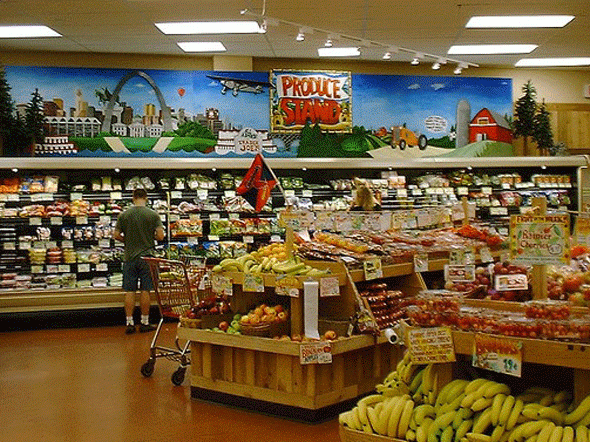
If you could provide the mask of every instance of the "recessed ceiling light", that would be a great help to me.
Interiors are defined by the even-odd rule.
[[[225,52],[226,50],[225,46],[220,42],[177,42],[178,46],[185,52]]]
[[[339,57],[358,56],[360,55],[360,51],[358,47],[336,47],[338,48],[330,47],[326,47],[322,48],[318,48],[318,55],[321,57]]]
[[[475,16],[470,19],[466,25],[467,28],[554,28],[563,27],[575,18],[575,16],[567,15],[536,15],[532,16]]]
[[[255,21],[206,21],[202,22],[176,22],[154,23],[162,33],[169,35],[206,34],[236,34],[259,33],[265,33],[262,27]]]
[[[0,26],[0,38],[30,38],[53,37],[61,37],[61,34],[46,26],[42,25],[8,25],[6,26]]]
[[[569,57],[567,58],[536,58],[522,59],[515,63],[515,67],[537,67],[554,66],[558,67],[579,66],[590,66],[590,57]]]
[[[470,55],[493,54],[516,54],[529,53],[536,49],[538,45],[530,44],[492,44],[488,45],[455,45],[450,47],[447,54],[460,55]]]

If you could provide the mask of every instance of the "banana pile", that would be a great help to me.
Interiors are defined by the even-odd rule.
[[[417,442],[590,442],[590,395],[576,407],[571,403],[572,397],[568,391],[556,391],[541,387],[531,387],[519,395],[512,395],[509,387],[505,384],[482,378],[471,380],[455,379],[437,391],[438,377],[436,364],[417,366],[411,363],[408,351],[394,370],[376,387],[376,393],[362,398],[352,410],[340,414],[339,419],[340,424],[360,431]]]
[[[265,273],[284,274],[295,276],[308,276],[317,277],[324,276],[329,273],[328,269],[324,270],[315,268],[305,263],[298,257],[294,257],[290,259],[279,260],[276,256],[264,256],[258,255],[253,252],[241,256],[238,258],[228,258],[224,259],[217,265],[213,267],[212,271],[217,272],[239,272],[257,274]]]

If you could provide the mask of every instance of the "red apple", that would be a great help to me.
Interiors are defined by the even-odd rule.
[[[218,328],[223,331],[226,332],[229,328],[229,323],[227,321],[223,321],[219,323]]]

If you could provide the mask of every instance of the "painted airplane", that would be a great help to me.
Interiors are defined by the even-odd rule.
[[[264,87],[270,87],[271,85],[269,82],[236,78],[210,75],[206,77],[219,81],[222,86],[221,94],[226,94],[227,90],[232,90],[232,95],[237,96],[239,92],[259,94],[264,92]]]

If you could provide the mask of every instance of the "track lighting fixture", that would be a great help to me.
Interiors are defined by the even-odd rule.
[[[331,38],[329,36],[326,40],[325,44],[324,45],[325,47],[329,47],[328,48],[333,46],[333,42]]]
[[[305,34],[300,30],[296,38],[296,41],[300,42],[305,40]]]
[[[436,62],[432,64],[432,69],[435,70],[439,70],[441,66],[439,62]]]
[[[419,58],[415,57],[411,62],[412,65],[419,65],[420,61]]]
[[[385,60],[390,60],[391,58],[391,51],[390,53],[389,51],[385,53],[382,58]]]

